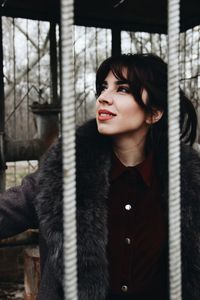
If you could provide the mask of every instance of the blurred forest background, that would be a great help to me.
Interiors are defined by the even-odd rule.
[[[56,63],[54,68],[57,72],[57,92],[56,96],[52,89],[53,84],[52,80],[50,46],[50,23],[46,22],[2,17],[3,27],[4,82],[5,94],[5,127],[6,137],[12,140],[24,140],[36,138],[37,133],[34,119],[34,115],[31,111],[30,107],[35,101],[41,104],[48,103],[60,106],[60,88],[59,77],[60,71],[59,64],[60,60],[59,49],[60,42],[59,33],[59,29],[55,25],[56,49]],[[94,28],[74,26],[74,56],[76,111],[76,123],[80,124],[85,120],[94,116],[95,94],[95,73],[99,64],[107,57],[111,55],[111,31],[107,29]],[[200,25],[180,35],[180,83],[182,88],[193,102],[198,114],[200,115],[199,103],[200,95]],[[121,34],[122,42],[121,47],[123,53],[141,53],[152,52],[167,60],[167,37],[163,34],[153,34],[141,32],[127,32],[123,31]],[[34,171],[37,167],[37,161],[8,163],[6,187],[20,183],[22,177],[29,172]]]

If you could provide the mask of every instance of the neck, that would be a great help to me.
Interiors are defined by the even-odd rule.
[[[116,155],[121,162],[126,166],[134,166],[142,162],[145,158],[145,146],[146,136],[140,137],[140,138],[136,140],[131,136],[126,136],[122,135],[124,136],[118,136],[113,138],[113,149]]]

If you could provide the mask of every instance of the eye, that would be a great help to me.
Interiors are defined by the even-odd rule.
[[[119,92],[126,93],[130,93],[130,88],[127,86],[119,86],[118,89]]]

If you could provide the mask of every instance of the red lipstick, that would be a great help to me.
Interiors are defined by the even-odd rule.
[[[104,109],[100,109],[98,112],[98,120],[100,121],[104,121],[112,119],[115,115],[116,116],[117,115],[112,112],[108,110]]]

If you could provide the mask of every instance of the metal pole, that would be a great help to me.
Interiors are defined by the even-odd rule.
[[[51,77],[51,84],[52,88],[51,95],[52,99],[51,103],[58,104],[58,94],[57,90],[58,86],[58,80],[57,76],[58,72],[57,57],[57,49],[56,30],[56,23],[54,22],[50,22],[50,59]]]
[[[63,209],[64,243],[63,253],[64,255],[64,284],[65,300],[77,300],[77,270],[76,229],[76,204],[75,197],[76,193],[75,166],[75,107],[74,84],[74,69],[73,46],[73,18],[74,16],[73,11],[74,5],[73,0],[61,0],[61,34],[62,40],[61,44],[62,66],[61,64],[62,72],[62,84],[61,88],[62,96],[62,117],[63,157]]]
[[[180,127],[179,123],[180,113],[179,84],[179,32],[180,10],[180,0],[168,0],[168,98],[169,134],[168,138],[169,150],[169,258],[170,300],[182,300],[181,281],[181,221],[180,198]]]
[[[4,84],[3,65],[3,50],[2,23],[2,17],[0,17],[0,192],[3,192],[5,189],[5,162],[4,143],[5,123],[5,111],[4,92]]]

